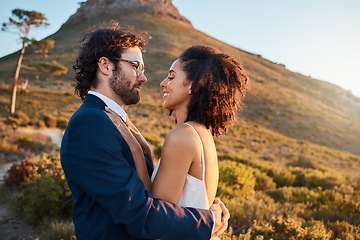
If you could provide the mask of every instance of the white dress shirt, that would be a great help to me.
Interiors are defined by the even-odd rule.
[[[98,97],[103,101],[104,101],[107,106],[112,110],[118,114],[124,121],[125,123],[127,119],[127,115],[126,113],[121,106],[116,103],[116,102],[102,94],[91,90],[89,90],[88,93],[94,95]]]

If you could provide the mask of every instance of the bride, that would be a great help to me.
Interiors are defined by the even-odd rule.
[[[234,122],[236,112],[241,106],[241,99],[249,88],[248,79],[239,64],[235,59],[208,46],[197,45],[186,49],[170,68],[168,75],[160,84],[163,89],[163,107],[175,113],[177,126],[168,133],[165,139],[160,158],[151,176],[151,194],[155,197],[186,207],[190,207],[208,209],[215,199],[218,181],[218,164],[216,148],[213,137],[219,137]],[[131,124],[130,128],[137,141],[128,140],[128,142],[135,158],[143,158],[143,152],[149,157],[149,147],[137,129]],[[114,114],[108,114],[117,126],[120,122]],[[127,141],[131,136],[127,136],[126,129],[119,129]],[[145,182],[145,186],[149,185],[147,176],[139,176]],[[143,151],[140,151],[140,144]]]

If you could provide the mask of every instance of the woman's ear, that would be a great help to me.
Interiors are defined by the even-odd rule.
[[[101,73],[105,75],[110,75],[112,73],[113,69],[113,64],[109,59],[105,57],[100,57],[102,58],[99,58],[98,62],[98,66]]]

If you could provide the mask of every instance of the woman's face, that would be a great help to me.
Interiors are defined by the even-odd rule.
[[[172,65],[169,70],[169,75],[159,84],[163,89],[163,107],[167,109],[176,111],[179,110],[186,110],[186,107],[190,99],[191,87],[191,82],[186,79],[186,73],[182,70],[181,66],[181,62],[178,58]]]

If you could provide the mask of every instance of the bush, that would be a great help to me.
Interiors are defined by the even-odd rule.
[[[72,222],[65,222],[59,221],[61,222],[53,222],[42,232],[41,237],[40,239],[45,240],[60,240],[58,239],[65,240],[76,240],[75,234],[74,231],[74,226]]]
[[[158,146],[154,149],[153,153],[154,151],[154,158],[155,156],[158,160],[161,156],[162,148],[162,146]]]
[[[161,157],[161,153],[164,140],[159,137],[156,135],[148,133],[143,133],[143,136],[149,144],[153,145],[154,147],[153,153],[155,158],[159,159]]]
[[[341,222],[337,221],[333,223],[328,223],[327,226],[328,228],[332,229],[333,233],[332,239],[333,237],[333,239],[350,240],[360,239],[360,226],[354,226],[348,223],[348,222],[343,221]]]
[[[285,220],[281,217],[274,217],[268,225],[262,226],[255,224],[254,225],[251,232],[251,239],[255,239],[252,237],[257,237],[263,235],[264,239],[285,240],[291,239],[306,240],[326,240],[331,238],[332,232],[327,230],[325,226],[320,222],[315,221],[309,226],[303,226],[302,220],[295,219],[290,217],[285,219]]]
[[[251,194],[245,197],[234,197],[230,199],[222,198],[222,200],[225,204],[229,211],[231,216],[229,223],[233,228],[235,232],[241,232],[248,229],[252,226],[254,220],[262,223],[266,223],[270,221],[274,216],[283,215],[283,213],[279,203],[275,203],[274,200],[267,196],[261,192],[252,192]]]
[[[30,119],[27,114],[19,110],[18,111],[17,110],[13,116],[7,116],[4,122],[5,124],[10,125],[14,127],[19,126],[26,126],[30,124]]]
[[[18,163],[13,164],[7,172],[7,176],[5,178],[5,185],[9,187],[13,187],[17,188],[23,182],[30,178],[30,173],[33,169],[34,165],[33,164],[29,159],[25,158]]]
[[[45,128],[46,126],[46,125],[44,121],[44,120],[41,119],[36,122],[36,126],[39,128]]]
[[[254,174],[256,178],[255,189],[255,190],[259,191],[263,191],[275,189],[276,187],[276,183],[273,182],[273,179],[264,173],[258,170],[259,169],[254,169]]]
[[[338,179],[335,177],[331,176],[327,173],[318,169],[305,169],[305,170],[298,174],[297,173],[296,179],[294,185],[299,186],[305,186],[309,188],[314,188],[321,187],[324,189],[331,189],[338,183]]]
[[[17,140],[18,146],[20,148],[27,149],[33,152],[41,152],[46,150],[47,148],[46,144],[44,144],[40,142],[36,141],[36,140],[29,137],[22,137]]]
[[[27,114],[19,110],[17,110],[14,115],[15,118],[18,119],[19,125],[24,126],[28,125],[30,123],[30,119]]]
[[[0,138],[0,152],[14,152],[18,151],[18,147],[16,143],[13,143],[9,137],[7,136]]]
[[[46,127],[51,128],[55,128],[57,125],[57,121],[56,117],[55,117],[51,115],[44,115],[43,118],[44,122],[46,126]]]
[[[275,169],[271,172],[271,177],[272,175],[273,179],[277,186],[281,187],[286,186],[291,186],[294,184],[296,177],[297,176],[291,173],[292,172],[285,170],[281,170]]]
[[[72,199],[71,194],[66,181],[58,158],[51,155],[48,156],[44,154],[39,161],[39,162],[34,165],[34,169],[30,174],[30,178],[21,184],[21,188],[22,196],[16,200],[16,209],[17,213],[30,223],[37,224],[42,222],[46,218],[70,219],[71,215]]]
[[[219,175],[218,194],[221,196],[226,196],[230,197],[233,196],[246,195],[250,193],[254,190],[256,179],[254,175],[254,169],[245,165],[229,160],[224,160],[219,162]]]
[[[18,119],[11,116],[7,116],[7,117],[4,121],[4,123],[11,126],[15,128],[16,126],[20,125],[20,121]]]
[[[62,117],[58,117],[60,118],[57,118],[57,122],[56,127],[61,129],[65,129],[66,128],[68,123],[68,119]]]

